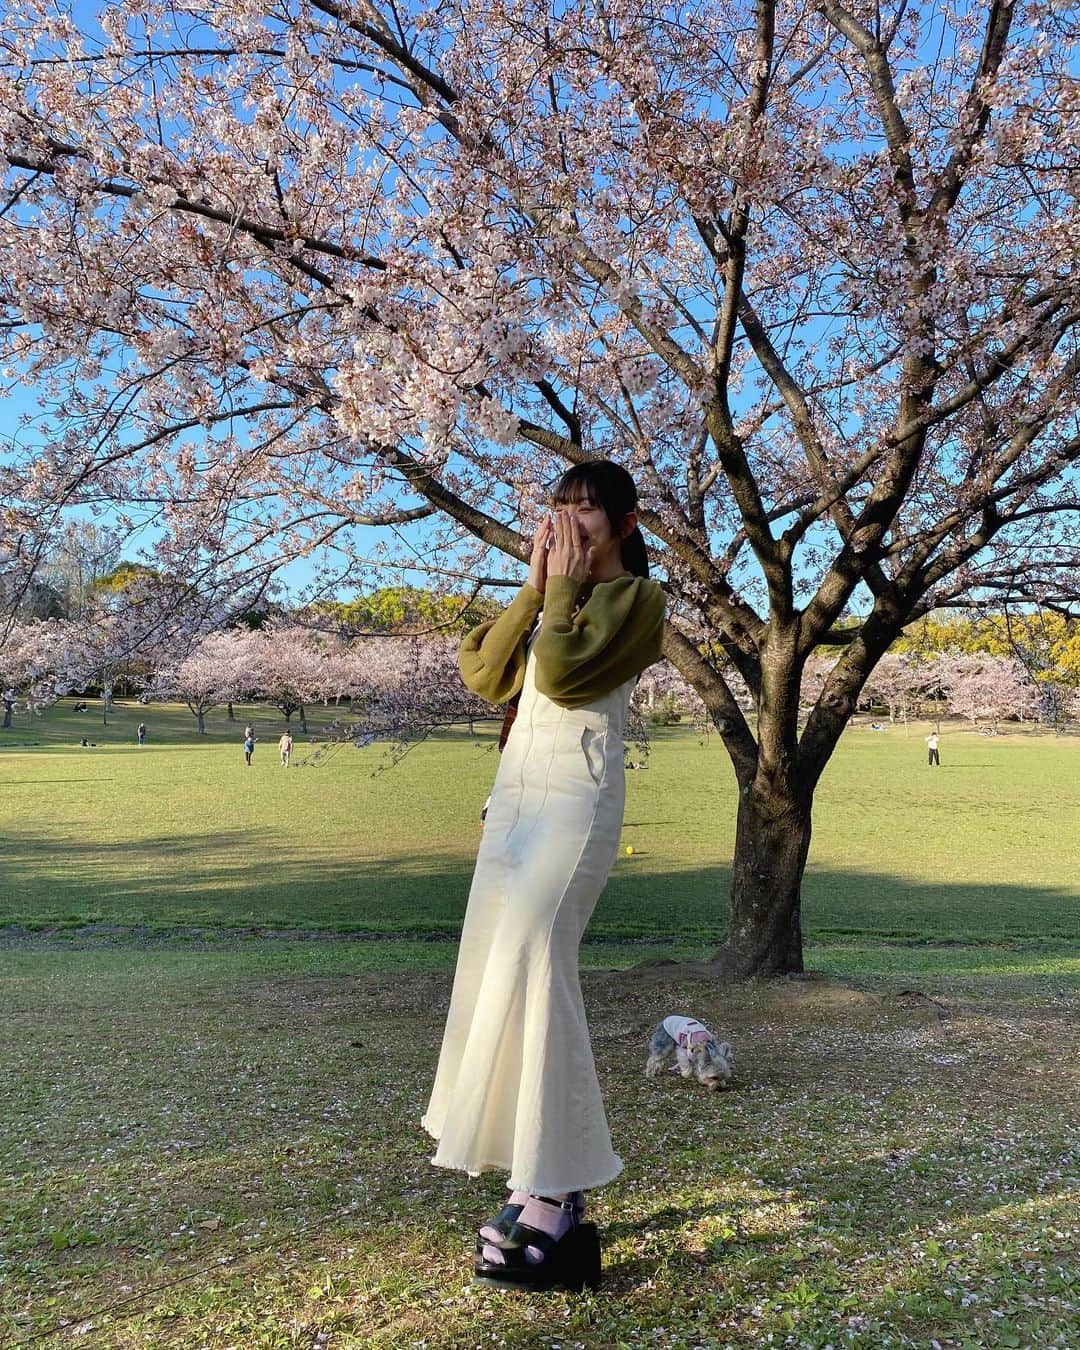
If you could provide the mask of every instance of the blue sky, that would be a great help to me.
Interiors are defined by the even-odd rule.
[[[35,394],[33,390],[17,389],[8,392],[2,402],[3,417],[0,421],[0,434],[11,436],[16,434],[18,420],[23,413],[35,410]],[[300,590],[312,581],[316,569],[314,561],[306,560],[290,564],[282,571],[282,579],[291,589]],[[384,536],[384,531],[354,526],[354,533],[360,552],[373,549]],[[423,522],[402,529],[403,536],[413,540],[422,549],[430,537],[431,526]],[[89,25],[99,6],[79,0],[73,9],[77,17]],[[32,443],[33,429],[18,432],[18,440],[24,445]],[[404,579],[415,584],[423,584],[423,574],[419,572],[405,573]],[[149,526],[144,533],[144,541],[152,544],[153,532]],[[814,340],[814,332],[803,334],[806,341]],[[934,33],[930,32],[930,42],[934,41]]]

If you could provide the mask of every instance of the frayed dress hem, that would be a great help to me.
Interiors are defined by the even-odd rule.
[[[616,1156],[617,1168],[598,1179],[550,1182],[546,1183],[512,1177],[507,1180],[507,1186],[512,1189],[528,1190],[531,1194],[559,1194],[576,1190],[591,1190],[608,1184],[616,1179],[624,1169],[624,1162]],[[487,1159],[471,1163],[441,1160],[433,1156],[429,1161],[432,1166],[447,1170],[461,1171],[474,1178],[489,1170],[512,1171],[512,1165],[504,1160]],[[422,1120],[421,1125],[427,1134],[438,1142],[439,1136]]]

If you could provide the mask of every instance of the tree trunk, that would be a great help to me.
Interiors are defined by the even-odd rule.
[[[198,732],[205,735],[205,728],[204,713],[200,710],[197,714]]]
[[[232,700],[227,703],[227,717],[230,722],[235,720]]]
[[[306,734],[308,730],[306,722],[306,715],[304,706],[302,703],[299,708],[299,719],[302,732]]]
[[[4,699],[4,715],[2,729],[10,729],[12,725],[12,718],[13,704],[12,700]]]
[[[760,784],[740,792],[731,889],[731,917],[728,937],[713,957],[737,978],[803,972],[800,908],[801,887],[811,836],[811,802],[776,786],[763,788]]]

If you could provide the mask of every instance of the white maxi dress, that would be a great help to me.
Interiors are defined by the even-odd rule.
[[[583,708],[565,709],[537,691],[530,648],[518,711],[499,763],[467,905],[448,1016],[431,1097],[421,1124],[439,1142],[431,1163],[476,1175],[489,1167],[509,1170],[508,1186],[546,1195],[596,1187],[615,1179],[624,1165],[613,1149],[593,1058],[578,974],[579,942],[616,858],[626,798],[623,741],[634,678]]]

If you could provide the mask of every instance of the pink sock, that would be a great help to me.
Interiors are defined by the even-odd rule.
[[[515,1189],[510,1191],[507,1201],[508,1204],[524,1206],[529,1198],[529,1191],[520,1189]],[[500,1241],[503,1235],[498,1229],[486,1224],[479,1231],[480,1237],[490,1242]]]
[[[519,1218],[519,1223],[547,1233],[558,1241],[571,1225],[571,1215],[559,1204],[550,1204],[534,1196],[530,1195]],[[483,1259],[491,1263],[505,1263],[505,1256],[497,1246],[487,1243],[483,1247]],[[525,1258],[527,1262],[535,1264],[543,1259],[543,1252],[535,1246],[525,1246]]]

